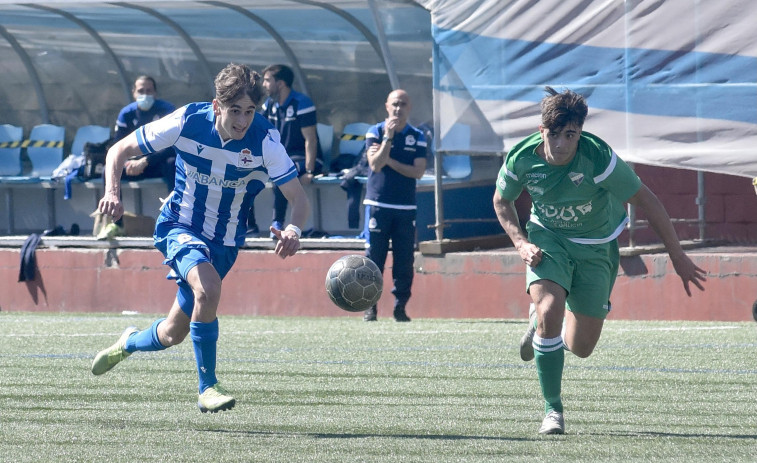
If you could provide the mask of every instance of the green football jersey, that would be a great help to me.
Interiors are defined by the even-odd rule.
[[[610,146],[598,137],[587,132],[582,132],[575,157],[569,164],[564,166],[550,165],[536,153],[536,149],[542,142],[540,133],[536,132],[515,145],[508,153],[499,174],[496,187],[504,199],[515,201],[525,187],[533,200],[530,221],[578,243],[592,244],[610,242],[621,233],[628,220],[624,203],[640,189],[641,181],[628,165],[616,155]]]

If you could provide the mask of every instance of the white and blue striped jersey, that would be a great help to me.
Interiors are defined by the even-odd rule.
[[[280,140],[279,132],[262,116],[256,113],[244,139],[224,142],[215,127],[215,117],[211,103],[191,103],[177,110],[170,115],[141,127],[135,132],[141,150],[145,155],[171,147],[176,151],[176,178],[174,190],[161,209],[161,216],[200,233],[211,241],[228,246],[240,246],[244,244],[247,216],[254,198],[265,186],[268,179],[279,186],[297,177],[297,171]]]

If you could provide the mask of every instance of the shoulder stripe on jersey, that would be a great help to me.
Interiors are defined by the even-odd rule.
[[[299,109],[298,108],[297,115],[302,115],[310,113],[315,111],[317,109],[313,106],[310,106],[310,107]]]
[[[144,134],[144,126],[141,126],[136,133],[138,144],[142,153],[147,154],[154,153],[155,151],[147,141]]]
[[[277,177],[270,177],[270,179],[273,183],[277,185],[281,185],[297,177],[298,172],[293,164],[288,171],[284,174]]]
[[[518,181],[518,179],[517,175],[513,172],[506,168],[505,169],[505,174],[509,177],[516,181]]]
[[[594,178],[594,184],[598,184],[606,179],[613,171],[616,165],[617,161],[617,154],[613,151],[611,153],[611,159],[606,169],[603,173],[599,175]]]

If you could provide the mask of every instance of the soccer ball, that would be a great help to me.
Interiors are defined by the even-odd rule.
[[[325,283],[326,291],[331,299],[337,306],[346,311],[353,312],[364,311],[375,305],[382,295],[383,285],[383,277],[376,264],[367,257],[359,255],[346,255],[334,262],[328,271]]]

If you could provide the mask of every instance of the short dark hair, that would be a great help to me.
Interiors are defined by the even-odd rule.
[[[267,72],[271,72],[274,78],[274,79],[284,81],[287,86],[291,88],[293,84],[294,78],[294,73],[290,67],[282,64],[274,64],[270,65],[263,69],[263,77]]]
[[[216,100],[223,106],[228,106],[245,95],[249,97],[255,105],[258,105],[263,95],[264,91],[261,84],[261,78],[259,74],[245,65],[230,63],[216,76],[215,80]]]
[[[133,92],[136,88],[136,82],[140,81],[141,80],[148,80],[152,82],[155,91],[157,92],[157,84],[154,78],[148,75],[141,75],[135,79],[132,90]]]
[[[549,94],[542,99],[541,104],[542,120],[541,125],[551,131],[559,131],[568,125],[574,124],[582,128],[589,110],[584,97],[571,90],[567,89],[560,93],[553,89],[552,87],[546,86],[545,91]]]

